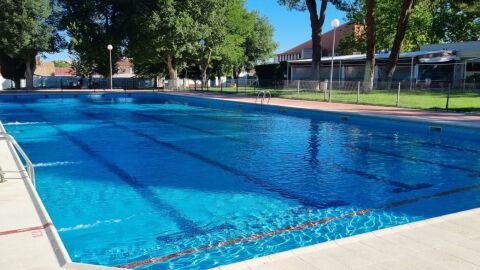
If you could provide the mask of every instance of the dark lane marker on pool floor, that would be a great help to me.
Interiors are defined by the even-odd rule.
[[[348,147],[355,149],[356,149],[367,152],[372,152],[378,154],[385,155],[401,159],[424,163],[427,164],[434,165],[450,169],[458,170],[471,173],[480,173],[480,171],[478,170],[468,168],[450,164],[438,163],[430,160],[414,157],[412,157],[393,152],[385,151],[377,149],[373,149],[369,147],[358,146],[354,145],[348,145]]]
[[[273,185],[262,179],[242,171],[238,169],[211,159],[200,154],[188,150],[171,143],[159,139],[150,135],[123,125],[105,119],[101,119],[95,114],[88,112],[83,113],[94,119],[105,122],[120,129],[125,130],[138,136],[142,137],[162,146],[196,159],[215,167],[221,169],[234,175],[239,176],[257,185],[270,192],[278,194],[285,198],[296,201],[303,205],[320,209],[350,205],[349,203],[341,200],[322,201],[318,201],[302,196],[296,195],[284,189]]]
[[[345,173],[356,175],[361,177],[380,182],[393,186],[393,188],[389,191],[396,193],[408,192],[432,187],[433,185],[429,183],[408,184],[395,180],[388,179],[385,177],[377,176],[363,171],[347,168],[341,165],[332,162],[332,165]],[[219,136],[233,141],[237,141],[242,143],[259,146],[251,141],[244,140],[233,137],[220,134],[192,126],[181,124],[173,121],[167,120],[161,117],[152,116],[140,113],[131,113],[144,118],[151,119],[170,124],[190,129],[196,131],[211,135]],[[98,120],[102,120],[101,119],[97,117]]]
[[[150,203],[155,209],[159,209],[162,213],[166,213],[168,218],[170,218],[178,227],[180,229],[186,233],[190,233],[194,235],[203,233],[202,228],[198,227],[196,223],[186,218],[175,209],[163,201],[153,192],[146,186],[121,168],[98,154],[95,150],[87,144],[56,125],[48,124],[52,127],[61,135],[66,138],[93,159],[105,167],[110,172],[126,183],[144,199]],[[50,123],[50,121],[42,115],[25,105],[24,104],[25,109],[36,115],[46,122]]]
[[[299,231],[309,228],[319,226],[334,221],[368,214],[375,211],[390,209],[414,203],[423,200],[443,197],[449,195],[480,189],[480,184],[462,187],[440,192],[434,194],[415,197],[414,198],[391,202],[381,207],[371,208],[349,212],[345,214],[337,216],[326,217],[318,220],[310,221],[273,230],[262,233],[258,233],[237,238],[218,242],[198,247],[193,248],[162,256],[137,261],[117,266],[123,268],[132,268],[154,264],[168,261],[169,260],[217,248],[243,243],[253,242],[258,240],[290,232]]]

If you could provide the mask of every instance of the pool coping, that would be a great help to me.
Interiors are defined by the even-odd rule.
[[[378,242],[373,242],[368,245],[360,244],[365,242],[383,240],[398,236],[404,238],[402,243],[395,243],[396,241],[389,243],[396,245],[399,249],[422,244],[414,239],[409,237],[409,233],[413,232],[418,229],[427,230],[424,237],[427,237],[429,229],[438,230],[444,223],[450,226],[456,225],[461,229],[465,229],[466,225],[461,226],[454,222],[459,220],[466,219],[476,216],[480,217],[480,208],[472,209],[427,219],[355,235],[338,239],[334,239],[321,243],[289,250],[221,266],[211,268],[211,270],[251,270],[264,269],[275,269],[275,265],[281,264],[289,261],[292,265],[300,263],[297,267],[306,266],[316,270],[316,264],[302,258],[305,256],[311,256],[319,255],[323,252],[327,252],[329,257],[331,249],[344,253],[341,257],[347,261],[352,254],[357,255],[350,251],[345,247],[351,244],[358,244],[368,252],[365,253],[375,253],[371,251],[379,251],[374,248]],[[359,269],[379,269],[376,264],[372,262],[372,264],[358,266]],[[417,269],[423,269],[428,266],[433,266],[424,260],[424,266],[419,265]],[[475,230],[467,227],[473,233],[480,237],[480,229]],[[448,253],[447,248],[435,247],[438,251]],[[330,265],[330,267],[320,267],[319,269],[337,269]],[[343,269],[356,269],[356,267],[350,268],[347,264]],[[463,260],[469,262],[464,258],[455,258],[460,261]],[[332,263],[341,264],[338,259]],[[480,254],[480,244],[476,253]],[[402,269],[402,265],[398,265],[397,269]],[[299,268],[286,268],[290,269],[299,269]],[[372,254],[372,259],[376,256]],[[411,269],[406,266],[405,269]],[[480,269],[480,265],[476,266]]]
[[[390,107],[372,105],[352,104],[328,102],[304,100],[287,99],[281,98],[272,98],[269,103],[265,104],[256,103],[256,98],[252,96],[240,96],[224,94],[201,93],[197,93],[177,91],[162,91],[155,94],[178,96],[183,97],[203,99],[218,100],[228,102],[254,105],[258,107],[277,108],[284,108],[302,110],[325,113],[331,113],[348,116],[358,116],[368,118],[372,118],[381,119],[389,121],[397,121],[426,124],[432,124],[469,129],[480,132],[480,113],[463,113],[404,108]],[[384,109],[388,110],[409,111],[421,113],[428,113],[436,115],[435,117],[442,117],[446,115],[465,117],[476,117],[475,123],[470,122],[466,123],[453,120],[444,120],[432,118],[422,118],[419,116],[411,116],[388,113],[369,113],[352,110],[332,109],[322,108],[322,105],[348,105],[354,107],[363,108],[363,107]],[[292,102],[307,103],[318,106],[313,108],[298,105],[287,104]]]

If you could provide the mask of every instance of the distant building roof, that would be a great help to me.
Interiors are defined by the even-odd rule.
[[[421,62],[422,59],[431,58],[437,59],[439,63],[440,62],[444,62],[454,60],[456,61],[455,52],[450,50],[438,50],[434,51],[418,51],[402,53],[400,54],[400,58],[406,58],[419,57]],[[332,59],[335,61],[359,61],[366,60],[366,54],[357,54],[355,55],[336,56]],[[389,59],[390,53],[380,53],[375,55],[376,60],[384,60]],[[302,59],[298,60],[287,61],[290,63],[311,63],[312,59]],[[332,57],[323,57],[321,61],[331,61]],[[426,62],[429,60],[422,60]]]
[[[336,30],[336,39],[335,46],[337,47],[341,39],[353,33],[356,34],[360,34],[363,28],[361,25],[356,25],[347,23],[339,26]],[[295,47],[283,52],[277,55],[286,55],[297,54],[301,53],[305,49],[312,49],[312,41],[311,39]],[[322,34],[322,49],[327,50],[331,50],[333,41],[333,30],[328,31]]]
[[[55,70],[54,76],[74,76],[75,74],[75,70],[73,68],[69,67],[56,67]]]
[[[53,62],[49,61],[43,61],[39,58],[37,58],[36,61],[36,68],[34,74],[40,76],[52,76],[55,72],[55,67]]]

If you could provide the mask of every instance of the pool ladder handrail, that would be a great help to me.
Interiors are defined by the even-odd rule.
[[[268,97],[267,101],[266,104],[269,104],[271,98],[271,94],[269,90],[263,90],[259,92],[256,98],[255,102],[256,104],[259,98],[261,94],[262,95],[261,100],[261,105],[263,105],[266,97]],[[268,93],[268,96],[267,95]]]
[[[0,132],[0,139],[2,139],[6,140],[11,143],[14,147],[16,151],[24,160],[26,164],[27,172],[28,175],[34,187],[35,185],[35,174],[34,167],[31,161],[28,156],[14,138],[14,137],[9,134],[5,132]],[[5,179],[4,172],[3,172],[0,167],[0,179],[2,183]],[[24,169],[23,171],[20,172],[24,172]]]

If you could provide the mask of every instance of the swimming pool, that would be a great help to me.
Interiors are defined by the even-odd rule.
[[[77,262],[145,269],[204,269],[277,252],[480,206],[480,149],[473,133],[458,131],[456,136],[418,124],[388,121],[301,110],[238,104],[158,94],[127,95],[58,95],[0,96],[0,118],[8,132],[16,138],[36,165],[37,189],[72,259]]]

